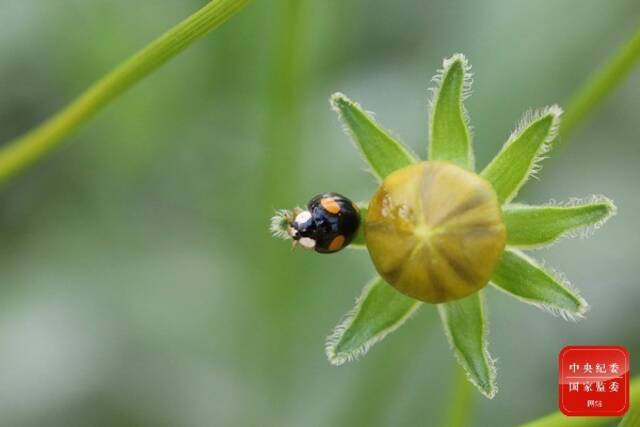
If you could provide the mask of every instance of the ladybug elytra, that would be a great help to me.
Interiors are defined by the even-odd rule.
[[[290,237],[304,247],[320,253],[334,253],[346,247],[356,236],[360,223],[360,218],[358,210],[353,202],[347,198],[337,193],[322,193],[311,199],[307,205],[307,210],[294,210],[294,217],[289,222],[287,231]]]

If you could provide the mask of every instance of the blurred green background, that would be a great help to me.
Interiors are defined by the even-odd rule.
[[[428,85],[443,57],[463,51],[472,62],[476,76],[473,96],[467,103],[474,127],[478,164],[483,165],[494,155],[526,108],[566,102],[582,81],[628,39],[640,22],[640,5],[637,0],[498,1],[256,0],[248,8],[113,103],[60,150],[4,187],[0,194],[0,416],[1,426],[338,426],[441,425],[447,409],[456,368],[433,307],[428,306],[359,362],[336,368],[329,365],[323,351],[324,340],[374,271],[365,252],[345,251],[329,257],[296,250],[270,237],[267,224],[274,208],[298,206],[320,191],[336,191],[366,201],[376,187],[327,103],[330,93],[342,91],[376,113],[378,119],[423,157],[426,151]],[[499,395],[491,402],[475,394],[473,426],[511,426],[556,410],[556,355],[565,344],[623,344],[632,352],[632,373],[640,367],[638,259],[639,252],[640,72],[635,72],[558,151],[520,196],[520,201],[536,202],[602,193],[616,200],[620,214],[589,240],[567,240],[533,255],[564,272],[593,306],[586,319],[576,324],[562,321],[489,288],[491,354],[498,359]],[[8,141],[56,111],[114,65],[205,3],[201,0],[0,0],[0,142]]]

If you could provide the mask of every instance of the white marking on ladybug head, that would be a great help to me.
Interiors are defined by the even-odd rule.
[[[287,232],[290,237],[295,239],[298,235],[299,234],[298,230],[297,230],[291,226],[288,226],[287,228]]]
[[[317,242],[313,239],[308,237],[301,237],[303,238],[299,239],[299,243],[304,247],[309,249],[313,249],[315,247],[316,243]]]
[[[300,212],[295,218],[295,222],[298,224],[303,224],[307,222],[312,219],[311,213],[307,210]]]

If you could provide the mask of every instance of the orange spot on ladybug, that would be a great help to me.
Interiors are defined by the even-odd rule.
[[[340,206],[334,199],[330,198],[322,198],[320,202],[324,209],[330,213],[333,214],[338,214],[340,211]]]
[[[329,246],[329,250],[332,251],[337,251],[341,249],[342,248],[345,241],[345,237],[342,235],[337,235],[331,242]]]

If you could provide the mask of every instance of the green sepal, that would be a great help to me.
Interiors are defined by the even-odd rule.
[[[357,147],[363,155],[365,160],[370,166],[372,174],[380,181],[392,172],[396,170],[409,165],[418,161],[409,149],[395,139],[374,121],[372,117],[362,109],[359,105],[340,93],[336,93],[331,98],[330,102],[335,111],[339,113],[341,119],[346,127],[346,131],[350,134]]]
[[[471,77],[470,66],[463,54],[456,54],[443,61],[443,69],[433,78],[437,85],[433,89],[433,98],[431,104],[428,156],[429,160],[441,160],[451,162],[469,170],[474,170],[474,157],[471,132],[469,124],[468,114],[464,107],[463,102],[471,92]]]
[[[493,185],[501,204],[507,203],[513,199],[525,182],[541,168],[540,163],[544,156],[551,148],[551,144],[557,135],[562,111],[558,106],[554,105],[537,112],[530,112],[525,114],[520,123],[498,154],[480,174]]]
[[[358,233],[352,242],[348,247],[355,249],[366,249],[366,244],[364,232],[364,225],[367,213],[368,207],[369,202],[358,202],[356,204],[358,208],[360,217],[360,226],[358,230]]]
[[[419,308],[422,303],[406,296],[397,291],[380,277],[376,277],[364,287],[361,294],[356,301],[355,307],[349,312],[326,340],[325,351],[331,364],[338,365],[354,360],[362,356],[375,344],[402,325]]]
[[[499,289],[504,291],[522,301],[533,305],[569,320],[575,320],[582,317],[588,308],[588,304],[571,285],[568,281],[555,272],[546,271],[535,261],[516,249],[507,249],[503,254],[491,278],[491,283]]]
[[[503,206],[503,215],[508,237],[507,244],[513,247],[524,248],[536,248],[552,244],[562,237],[588,237],[599,228],[610,218],[616,214],[617,208],[611,200],[603,196],[593,196],[587,199],[573,199],[566,203],[536,206],[517,204]]]
[[[488,343],[487,339],[488,327],[484,312],[484,298],[482,290],[462,299],[437,305],[446,335],[458,362],[465,371],[470,382],[476,386],[483,395],[490,399],[494,397],[497,392],[495,363],[487,351]]]

